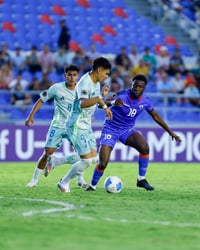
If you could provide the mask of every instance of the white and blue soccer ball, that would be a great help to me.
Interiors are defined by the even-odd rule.
[[[120,193],[123,187],[123,185],[122,181],[119,177],[115,176],[110,176],[106,178],[104,182],[104,186],[105,190],[109,193]]]

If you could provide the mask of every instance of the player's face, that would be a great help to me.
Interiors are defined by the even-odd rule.
[[[144,91],[146,86],[144,81],[137,80],[136,79],[132,85],[132,89],[131,87],[132,91],[132,92],[134,96],[134,97],[138,98],[142,95]]]
[[[68,71],[68,72],[64,74],[65,78],[66,78],[67,86],[75,86],[78,79],[79,75],[77,71]]]
[[[99,67],[97,71],[98,72],[97,75],[97,80],[98,82],[102,82],[108,78],[110,73],[110,69],[104,69],[103,67]]]

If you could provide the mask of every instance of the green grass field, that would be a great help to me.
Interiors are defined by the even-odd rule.
[[[35,163],[0,163],[0,250],[40,250],[44,249],[53,250],[70,250],[130,250],[134,249],[141,250],[147,249],[152,250],[199,250],[200,246],[200,173],[200,164],[174,164],[170,163],[162,164],[150,164],[147,177],[150,183],[155,186],[156,190],[152,192],[136,188],[137,163],[111,163],[102,178],[96,192],[87,192],[77,186],[75,178],[70,184],[71,193],[61,193],[56,186],[59,179],[64,176],[70,166],[62,166],[52,171],[46,179],[43,175],[37,187],[28,190],[25,186],[31,179]],[[104,191],[103,184],[105,178],[110,175],[118,175],[122,180],[125,186],[120,194],[109,194]],[[93,169],[92,167],[85,171],[85,179],[89,182]]]

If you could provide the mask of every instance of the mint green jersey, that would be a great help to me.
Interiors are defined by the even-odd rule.
[[[70,118],[67,123],[67,127],[73,127],[77,129],[81,129],[85,130],[91,128],[91,125],[92,117],[96,108],[96,104],[90,107],[86,108],[81,108],[80,105],[79,99],[83,98],[87,98],[87,99],[95,97],[99,95],[100,95],[100,82],[94,83],[92,80],[88,72],[81,77],[81,78],[77,84],[76,89],[76,96],[74,104],[73,111]]]
[[[75,90],[71,90],[66,87],[66,83],[64,82],[58,82],[60,83],[56,83],[53,85],[48,89],[40,93],[40,97],[43,102],[45,102],[53,98],[54,100],[54,113],[51,125],[52,126],[65,129],[66,127],[66,122],[68,119],[73,109],[73,105],[75,97]]]

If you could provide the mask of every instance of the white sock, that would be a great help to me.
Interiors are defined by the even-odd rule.
[[[142,176],[138,175],[138,180],[140,181],[146,178],[144,177],[146,176]]]
[[[64,177],[62,180],[62,183],[66,183],[66,184],[68,183],[76,176],[82,177],[83,173],[84,170],[89,167],[92,163],[92,158],[88,158],[90,159],[81,159],[73,165],[72,166],[68,172]]]
[[[37,167],[36,166],[34,171],[32,180],[36,182],[38,182],[39,178],[43,172],[43,169],[40,169]]]
[[[76,153],[66,156],[60,157],[52,157],[52,162],[53,160],[54,169],[57,165],[58,166],[65,164],[73,164],[80,160],[80,158],[78,154]]]

